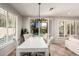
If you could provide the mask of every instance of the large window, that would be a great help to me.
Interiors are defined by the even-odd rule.
[[[79,27],[75,28],[76,24],[79,24],[75,22],[77,21],[75,20],[62,20],[64,21],[60,21],[59,24],[59,37],[68,37],[70,35],[76,35],[75,31],[76,33],[76,29],[78,29],[78,28]],[[79,30],[77,31],[78,33]]]
[[[7,29],[6,28],[6,19],[7,11],[4,10],[0,8],[0,46],[4,45],[2,44],[6,42]]]
[[[38,34],[42,35],[46,33],[47,33],[48,28],[48,24],[47,21],[48,23],[47,19],[43,18],[39,19],[31,19],[31,33],[34,35],[40,35]]]
[[[14,35],[15,37],[16,31],[15,33],[16,27],[16,22],[17,16],[4,10],[5,9],[0,8],[0,47],[3,47],[5,43],[7,43],[11,40],[13,40]]]

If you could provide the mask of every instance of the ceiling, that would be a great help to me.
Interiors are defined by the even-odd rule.
[[[41,12],[40,10],[40,15],[43,16],[79,16],[79,3],[41,3],[40,8]],[[37,3],[10,3],[10,5],[18,11],[21,15],[26,16],[38,16],[39,14],[39,7]],[[48,9],[53,8],[53,10],[51,11]]]

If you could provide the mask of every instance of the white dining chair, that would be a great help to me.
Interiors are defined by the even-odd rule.
[[[47,44],[48,48],[48,53],[50,56],[50,44],[51,44],[53,39],[53,35],[51,35],[45,34],[43,37],[46,44]]]

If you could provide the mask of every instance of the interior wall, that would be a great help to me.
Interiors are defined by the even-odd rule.
[[[49,23],[49,34],[52,35],[53,35],[53,30],[52,25],[53,27],[53,22],[50,18]],[[50,28],[51,28],[51,29],[50,30]]]
[[[30,18],[28,17],[23,17],[22,24],[22,28],[26,28],[28,31],[30,35]]]

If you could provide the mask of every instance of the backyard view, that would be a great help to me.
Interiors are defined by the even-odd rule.
[[[59,24],[59,37],[68,37],[70,35],[79,35],[78,28],[79,30],[79,24],[78,26],[79,22],[78,21],[72,20],[63,20],[65,21],[60,21]],[[76,31],[77,31],[77,32],[76,33]]]
[[[47,33],[47,29],[48,27],[47,23],[47,19],[43,18],[39,19],[31,19],[31,33],[35,35],[38,35],[39,33],[39,31],[41,35]]]

